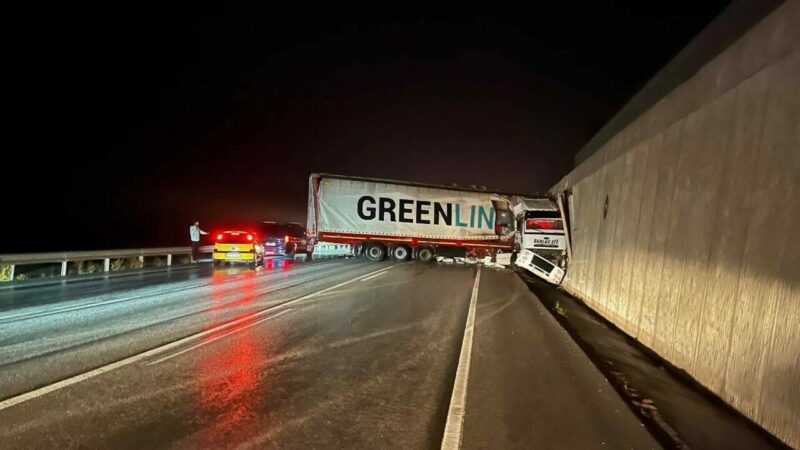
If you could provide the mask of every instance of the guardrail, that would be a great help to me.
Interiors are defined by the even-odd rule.
[[[103,272],[111,272],[111,260],[138,258],[139,263],[143,265],[145,257],[166,257],[166,266],[172,266],[172,255],[191,255],[191,247],[169,247],[165,248],[134,249],[86,251],[40,253],[22,254],[8,254],[0,255],[0,267],[8,267],[0,277],[0,281],[9,281],[14,280],[17,266],[37,264],[61,264],[60,276],[67,276],[69,262],[98,261],[103,261]],[[200,253],[211,253],[214,246],[200,246]]]

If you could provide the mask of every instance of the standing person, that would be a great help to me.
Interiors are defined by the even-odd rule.
[[[193,225],[189,228],[190,234],[191,245],[192,253],[192,263],[196,262],[199,258],[199,249],[200,235],[204,235],[209,234],[202,230],[199,225],[199,221],[195,221]]]

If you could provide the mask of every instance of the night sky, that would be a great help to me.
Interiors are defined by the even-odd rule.
[[[196,218],[208,230],[267,220],[305,221],[308,176],[313,171],[439,183],[475,184],[510,192],[544,192],[571,169],[575,152],[651,77],[727,5],[726,1],[680,2],[590,2],[582,8],[571,2],[522,9],[455,6],[439,10],[403,3],[348,9],[312,6],[280,11],[271,5],[255,10],[239,7],[148,9],[120,6],[8,11],[3,20],[5,121],[2,158],[3,198],[1,253],[35,251],[186,245],[189,223]]]

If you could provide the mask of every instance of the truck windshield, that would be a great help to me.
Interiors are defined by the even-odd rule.
[[[526,230],[563,230],[563,224],[561,219],[551,219],[531,218],[527,218],[526,221]]]
[[[563,223],[559,211],[540,210],[542,211],[530,211],[526,212],[526,230],[563,230]]]

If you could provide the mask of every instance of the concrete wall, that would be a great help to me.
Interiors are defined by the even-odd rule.
[[[612,119],[607,122],[577,154],[575,158],[577,164],[581,163],[598,150],[620,131],[641,115],[655,103],[693,76],[707,62],[717,56],[785,0],[736,0],[727,8],[656,74],[636,93]]]
[[[788,0],[771,12],[679,86],[658,101],[612,137],[550,191],[556,196],[571,190],[572,255],[565,287],[622,329],[688,373],[733,406],[792,446],[800,447],[800,0]],[[605,196],[609,207],[604,219]]]

